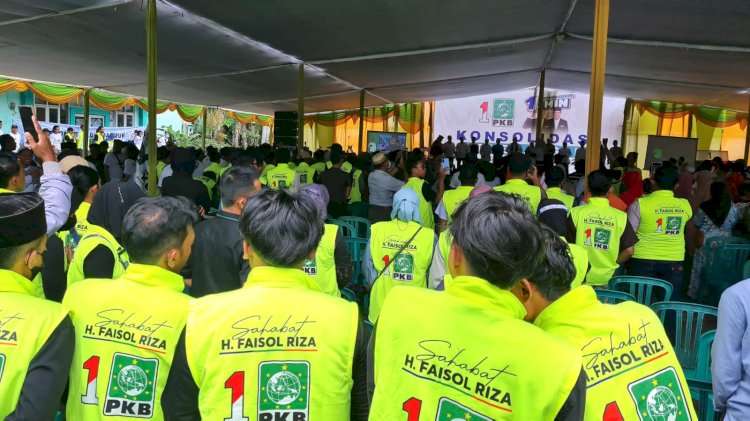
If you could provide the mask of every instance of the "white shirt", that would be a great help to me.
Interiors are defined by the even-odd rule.
[[[17,146],[15,152],[17,152],[21,149],[25,147],[25,139],[22,135],[20,131],[17,133],[9,133],[10,136],[14,138],[15,141]]]
[[[457,171],[452,175],[450,183],[450,187],[454,189],[458,188],[461,184],[459,177],[460,172],[458,171]],[[482,173],[478,173],[477,176],[477,181],[474,186],[478,186],[486,184],[485,178],[484,177]]]
[[[50,140],[50,141],[55,148],[58,153],[61,149],[61,145],[63,137],[63,133],[55,133],[51,132],[49,136]]]

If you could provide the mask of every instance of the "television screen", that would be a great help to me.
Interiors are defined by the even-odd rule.
[[[390,132],[368,131],[367,135],[368,145],[367,152],[389,152],[397,150],[406,150],[406,139],[407,135],[406,133]]]

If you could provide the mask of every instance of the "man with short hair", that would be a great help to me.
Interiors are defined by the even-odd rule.
[[[618,146],[618,140],[613,140],[613,145],[610,149],[610,156],[615,160],[618,158],[623,157],[623,152],[622,148]]]
[[[495,145],[492,146],[493,164],[497,169],[500,166],[504,152],[504,148],[501,142],[501,138],[497,137]]]
[[[489,138],[486,138],[484,143],[481,145],[480,149],[480,153],[481,161],[488,162],[490,162],[490,160],[492,152],[492,144],[491,146],[489,142],[490,142]]]
[[[0,152],[11,153],[15,153],[17,146],[14,137],[9,134],[0,135]]]
[[[456,157],[459,170],[465,162],[469,153],[469,145],[465,141],[465,137],[460,137],[459,142],[456,146]]]
[[[266,175],[268,182],[268,187],[273,190],[288,189],[292,192],[298,191],[300,186],[300,180],[298,175],[294,169],[290,168],[290,153],[289,149],[281,148],[275,152],[275,156],[277,164],[274,168],[268,171]]]
[[[13,151],[16,152],[25,147],[24,136],[19,132],[19,128],[16,124],[12,124],[10,136],[13,137],[16,144],[16,149]],[[33,128],[25,128],[29,131],[33,130]]]
[[[575,244],[584,247],[587,251],[590,260],[591,268],[586,278],[586,283],[593,286],[606,286],[616,270],[633,255],[634,246],[638,240],[634,230],[628,220],[627,214],[610,206],[607,196],[611,193],[611,180],[602,169],[589,174],[587,181],[592,196],[587,204],[573,208],[570,214],[570,232],[568,237],[575,240]]]
[[[172,197],[183,196],[195,204],[206,213],[210,212],[211,206],[211,201],[208,189],[202,182],[192,178],[192,174],[195,169],[197,163],[192,152],[184,148],[176,148],[172,153],[170,168],[172,169],[172,174],[164,178],[162,186],[162,195]]]
[[[286,191],[265,190],[250,197],[241,215],[239,226],[244,239],[243,249],[252,269],[242,289],[191,301],[187,325],[180,341],[162,401],[166,419],[215,419],[366,420],[368,413],[366,386],[366,334],[360,321],[356,304],[321,293],[316,283],[301,270],[305,260],[313,257],[324,230],[317,207],[311,198],[291,195]]]
[[[575,198],[562,191],[561,187],[560,187],[565,180],[565,173],[561,168],[554,166],[548,170],[545,175],[545,182],[547,186],[546,192],[546,196],[551,199],[560,200],[568,209],[568,213],[570,213],[574,203]]]
[[[343,170],[343,166],[345,157],[343,153],[334,148],[331,153],[331,157],[332,167],[324,171],[320,176],[320,183],[327,188],[329,196],[328,212],[331,217],[336,218],[343,216],[348,215],[348,209],[347,204],[351,194],[352,187],[351,164],[349,171]]]
[[[371,344],[373,354],[369,359],[373,371],[374,391],[370,419],[379,420],[407,419],[405,412],[413,419],[463,419],[465,414],[475,420],[502,419],[535,420],[582,420],[586,381],[581,364],[581,353],[565,341],[523,322],[526,312],[516,291],[520,283],[526,283],[543,259],[543,237],[539,224],[529,212],[526,204],[516,197],[490,192],[472,198],[459,207],[450,226],[452,237],[448,261],[449,273],[454,277],[442,293],[424,288],[395,288],[389,292],[381,311]]]
[[[456,146],[452,140],[452,136],[448,134],[446,142],[442,145],[444,157],[448,159],[451,170],[455,168]]]
[[[509,194],[517,195],[527,203],[532,214],[536,215],[539,203],[546,196],[540,185],[537,175],[537,169],[532,165],[531,160],[519,153],[514,153],[510,158],[508,166],[508,179],[503,185],[496,187],[493,190]],[[528,179],[534,184],[529,186]]]
[[[398,167],[389,170],[390,163],[385,154],[379,152],[372,156],[372,162],[374,170],[368,177],[369,203],[368,218],[372,224],[385,221],[389,221],[392,208],[393,195],[405,185],[405,181],[400,180],[393,177],[398,171]],[[403,160],[398,164],[403,168]]]
[[[193,243],[190,264],[192,275],[191,296],[196,297],[238,289],[242,287],[250,270],[248,263],[243,257],[242,238],[238,229],[238,223],[242,210],[250,197],[262,188],[257,174],[253,169],[243,166],[231,167],[221,178],[218,186],[223,206],[213,218],[195,225],[195,242]]]
[[[189,259],[194,236],[193,224],[197,222],[197,214],[193,206],[185,199],[160,197],[140,199],[128,212],[123,219],[122,242],[132,262],[120,279],[89,279],[69,285],[62,303],[69,310],[76,329],[76,350],[70,370],[70,386],[66,409],[67,420],[97,419],[101,417],[134,417],[163,419],[160,399],[179,338],[185,324],[189,297],[181,293],[185,286],[180,272]]]
[[[685,255],[685,241],[684,228],[692,216],[692,208],[687,200],[674,197],[674,190],[678,187],[679,173],[675,167],[660,167],[654,174],[654,186],[656,190],[632,203],[628,209],[628,220],[636,232],[638,239],[628,271],[629,275],[651,277],[666,280],[673,285],[672,301],[681,301],[683,294],[683,262]]]
[[[66,378],[74,351],[74,329],[67,311],[62,305],[42,298],[41,285],[35,285],[32,281],[41,269],[46,246],[48,228],[45,219],[45,203],[37,193],[1,193],[0,198],[0,332],[2,336],[0,343],[0,418],[7,420],[50,420],[54,418],[67,382]]]
[[[410,188],[416,192],[420,200],[420,204],[419,209],[421,217],[421,226],[434,230],[435,226],[434,221],[434,216],[432,204],[441,201],[445,190],[445,179],[446,169],[442,166],[438,172],[437,189],[436,193],[429,184],[425,182],[426,170],[424,159],[417,159],[411,158],[407,163],[406,170],[409,175],[409,179],[403,188]]]
[[[676,354],[658,317],[649,307],[630,301],[614,305],[601,303],[592,288],[586,285],[571,289],[570,284],[575,274],[567,244],[550,229],[545,228],[545,257],[530,277],[519,284],[515,292],[525,307],[527,320],[545,331],[569,341],[580,352],[588,381],[585,400],[585,420],[622,420],[657,419],[644,416],[653,413],[654,402],[664,396],[669,402],[660,406],[662,419],[697,419],[688,385]]]
[[[472,190],[477,182],[477,167],[472,163],[468,163],[462,167],[459,173],[459,179],[462,185],[457,188],[452,190],[448,190],[444,192],[443,197],[436,209],[435,212],[439,219],[439,232],[443,232],[451,221],[453,213],[463,201],[467,200]]]

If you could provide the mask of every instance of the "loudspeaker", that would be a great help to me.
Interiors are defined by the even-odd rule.
[[[293,111],[281,111],[279,112],[275,112],[274,117],[274,143],[279,145],[296,146],[298,137],[298,129],[299,117],[297,112]]]

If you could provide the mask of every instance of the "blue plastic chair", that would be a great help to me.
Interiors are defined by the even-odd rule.
[[[670,283],[663,280],[653,278],[634,276],[616,276],[609,280],[609,290],[625,292],[635,297],[636,301],[649,307],[652,302],[667,301],[671,299],[673,289]]]
[[[371,224],[369,220],[364,218],[353,216],[344,216],[338,219],[340,220],[349,223],[354,226],[357,230],[358,237],[363,238],[369,239],[371,235]]]
[[[744,239],[734,237],[710,238],[706,244],[707,249],[706,264],[701,273],[701,281],[698,296],[703,304],[717,305],[720,297],[724,290],[745,278],[744,270],[750,256],[750,244]]]
[[[346,299],[348,301],[352,302],[356,302],[356,294],[351,290],[347,288],[344,288],[340,290],[342,298]]]
[[[620,291],[616,291],[603,289],[595,289],[596,295],[600,302],[606,304],[617,304],[621,302],[628,301],[636,301],[635,297],[628,293]]]
[[[329,220],[330,225],[331,224],[337,225],[342,233],[346,237],[357,237],[357,230],[355,226],[350,223],[343,221],[339,219],[333,219],[333,218]]]
[[[697,361],[695,371],[689,374],[685,373],[693,397],[698,396],[699,403],[697,412],[700,420],[714,420],[717,414],[714,412],[711,376],[711,347],[714,341],[716,331],[712,330],[702,334],[698,340],[697,353]]]
[[[363,281],[359,280],[362,273],[362,262],[364,259],[364,255],[368,242],[365,238],[345,237],[344,239],[347,248],[351,256],[354,267],[352,281],[356,284],[363,284]]]
[[[673,344],[674,350],[686,376],[687,377],[695,378],[698,367],[698,345],[700,336],[711,330],[715,329],[718,315],[718,308],[698,304],[679,302],[659,302],[651,306],[655,313],[659,316],[666,331],[674,335]]]

